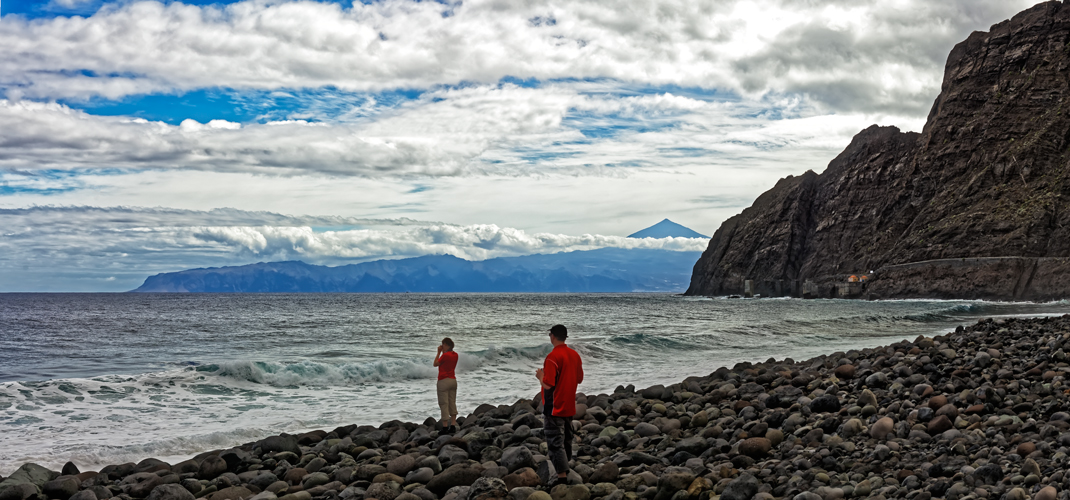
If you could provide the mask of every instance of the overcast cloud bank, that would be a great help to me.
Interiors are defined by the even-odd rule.
[[[43,99],[102,96],[109,98],[210,87],[249,88],[294,88],[331,86],[352,90],[422,88],[466,82],[493,83],[507,76],[542,80],[609,78],[624,81],[723,89],[753,96],[775,93],[805,94],[835,110],[916,114],[926,112],[941,77],[933,68],[941,66],[950,47],[971,31],[1021,10],[1030,3],[998,0],[814,2],[779,0],[704,2],[667,0],[633,3],[581,0],[564,4],[486,0],[441,3],[385,0],[366,4],[356,2],[348,10],[335,3],[246,1],[223,6],[196,6],[148,1],[108,4],[91,17],[62,17],[29,21],[8,17],[0,27],[0,45],[9,48],[0,68],[9,97]]]

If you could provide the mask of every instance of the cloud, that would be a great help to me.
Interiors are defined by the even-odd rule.
[[[0,291],[24,291],[69,290],[81,280],[87,290],[135,288],[147,275],[196,267],[246,264],[258,261],[302,260],[311,263],[332,265],[388,258],[401,258],[432,254],[448,254],[471,260],[539,253],[552,253],[610,247],[702,251],[708,240],[683,238],[635,239],[617,236],[535,233],[488,224],[458,225],[402,219],[390,220],[308,216],[289,216],[267,212],[249,212],[231,209],[206,211],[129,207],[35,207],[0,211]]]
[[[289,175],[306,172],[334,175],[454,175],[464,172],[471,161],[506,137],[556,133],[574,95],[547,90],[524,89],[509,85],[448,90],[427,93],[424,97],[377,121],[352,123],[328,123],[291,120],[245,125],[216,119],[204,124],[189,119],[176,126],[139,119],[97,116],[56,103],[0,100],[0,119],[4,133],[0,139],[0,167],[14,170],[111,168],[118,169],[174,168],[271,173]]]
[[[105,169],[120,171],[175,169],[282,175],[313,175],[370,177],[426,177],[492,175],[623,175],[612,167],[676,168],[683,166],[738,160],[742,155],[765,154],[774,149],[793,149],[782,153],[794,157],[811,145],[831,153],[847,144],[853,134],[877,120],[920,126],[921,120],[853,114],[821,115],[810,104],[797,98],[773,98],[757,102],[742,100],[706,100],[664,92],[638,95],[592,92],[583,84],[557,84],[533,89],[504,84],[428,91],[415,99],[380,110],[374,117],[332,122],[291,120],[241,124],[220,119],[202,123],[187,119],[176,125],[124,117],[98,116],[60,104],[28,101],[0,101],[0,168],[15,171],[84,170]]]
[[[10,98],[26,97],[35,99],[107,97],[219,87],[259,89],[332,87],[356,91],[431,87],[469,82],[488,84],[507,77],[548,81],[560,79],[600,79],[721,89],[757,97],[770,93],[802,93],[832,110],[848,112],[887,112],[903,114],[924,112],[938,89],[941,67],[948,50],[972,31],[1002,20],[1033,2],[1004,0],[815,2],[779,0],[707,2],[667,0],[633,3],[622,9],[618,2],[583,0],[563,4],[485,0],[447,3],[386,0],[364,4],[356,2],[347,10],[334,3],[249,1],[225,5],[196,6],[148,1],[108,4],[92,16],[29,20],[8,16],[0,26],[0,44],[6,52],[0,63],[3,87]]]

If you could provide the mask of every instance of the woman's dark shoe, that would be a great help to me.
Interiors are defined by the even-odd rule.
[[[447,428],[446,433],[451,434],[453,434],[457,432],[457,430],[456,426],[452,425],[451,425]]]

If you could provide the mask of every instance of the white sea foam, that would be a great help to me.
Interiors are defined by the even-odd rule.
[[[232,361],[130,376],[118,375],[79,379],[0,383],[0,450],[0,474],[9,474],[22,463],[34,462],[56,469],[69,460],[86,470],[109,464],[136,461],[149,456],[177,461],[207,450],[233,446],[281,432],[295,432],[355,423],[374,424],[397,418],[421,421],[438,413],[432,384],[438,373],[428,360],[401,359],[333,364],[307,361],[293,363]],[[461,383],[461,408],[468,411],[481,401],[503,403],[534,395],[533,383],[517,383],[518,374],[530,372],[549,349],[548,345],[523,348],[490,348],[470,353],[460,352],[458,371]]]

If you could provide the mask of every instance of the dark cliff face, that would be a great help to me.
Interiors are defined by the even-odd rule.
[[[794,280],[828,284],[842,280],[846,275],[922,261],[984,257],[1028,257],[1034,265],[1027,279],[1010,272],[997,279],[980,268],[958,267],[936,273],[923,265],[897,269],[898,284],[881,278],[869,287],[888,296],[1039,298],[1070,295],[1070,283],[1065,290],[1031,290],[1029,282],[1053,283],[1049,258],[1070,256],[1070,214],[1066,211],[1070,185],[1070,116],[1070,5],[1050,1],[1027,10],[985,32],[975,32],[950,53],[941,90],[922,133],[902,133],[897,128],[873,126],[859,133],[821,175],[810,173],[783,179],[749,208],[723,224],[696,265],[688,295],[716,295],[743,292],[743,280]],[[1017,286],[988,290],[970,284],[971,273],[985,280],[1027,280]],[[924,281],[945,282],[953,274],[955,285],[926,286]]]

